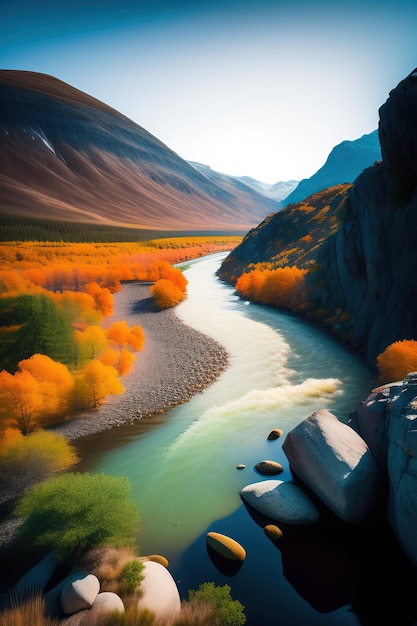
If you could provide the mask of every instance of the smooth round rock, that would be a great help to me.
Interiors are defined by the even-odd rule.
[[[246,465],[242,464],[239,464],[235,467],[240,470],[247,468],[246,467]]]
[[[139,610],[147,610],[155,613],[155,622],[163,624],[172,624],[181,611],[181,600],[177,585],[174,579],[167,568],[157,562],[148,560],[144,560],[144,568],[143,573],[144,577],[140,584],[140,588],[141,594],[137,604]]]
[[[273,475],[280,474],[283,470],[283,466],[278,462],[270,460],[265,460],[256,464],[255,468],[259,473],[269,475]]]
[[[275,440],[281,437],[283,433],[283,432],[281,429],[277,428],[275,429],[273,429],[269,434],[267,439],[270,440]]]
[[[268,538],[272,540],[272,541],[276,541],[280,539],[283,535],[282,531],[278,526],[273,524],[269,524],[264,527],[264,531]]]
[[[153,561],[158,563],[162,565],[167,568],[168,568],[169,564],[169,562],[167,558],[161,555],[157,554],[153,554],[145,557],[144,558],[149,561]]]
[[[60,602],[63,612],[70,615],[79,611],[86,609],[90,609],[100,591],[100,583],[97,577],[92,574],[80,573],[68,578],[70,579],[62,588],[60,596]]]
[[[223,534],[212,531],[207,534],[207,542],[210,547],[223,557],[228,559],[242,561],[246,558],[246,551],[237,541]]]
[[[97,596],[89,612],[90,616],[98,614],[110,614],[114,612],[124,613],[125,609],[124,604],[120,597],[116,593],[110,592],[100,592]]]
[[[302,490],[292,483],[271,479],[250,484],[244,487],[240,490],[240,494],[243,500],[259,512],[274,520],[282,523],[300,525],[307,525],[314,524],[319,518],[319,514],[318,510],[312,502]]]

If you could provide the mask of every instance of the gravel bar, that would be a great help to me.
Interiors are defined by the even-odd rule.
[[[122,394],[109,396],[103,404],[95,410],[80,414],[73,418],[53,427],[54,432],[58,432],[71,440],[94,434],[165,411],[187,401],[213,383],[228,365],[228,354],[224,347],[215,340],[184,324],[175,313],[175,308],[159,310],[150,295],[148,283],[131,282],[125,284],[120,292],[114,295],[114,315],[105,319],[105,327],[117,321],[125,320],[129,326],[140,325],[144,332],[145,338],[143,350],[136,353],[136,360],[132,371],[121,379],[126,391]]]

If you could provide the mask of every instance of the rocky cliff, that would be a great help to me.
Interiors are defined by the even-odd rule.
[[[383,161],[365,170],[355,181],[350,193],[350,200],[341,228],[320,247],[316,260],[327,278],[320,286],[320,297],[329,309],[343,308],[349,316],[344,333],[352,347],[364,352],[368,361],[373,364],[376,357],[393,341],[417,338],[417,286],[413,276],[417,263],[417,192],[417,74],[415,70],[391,92],[387,101],[380,109],[379,134]]]
[[[412,372],[402,381],[395,382],[373,390],[365,400],[352,412],[349,424],[357,431],[367,444],[374,455],[387,481],[388,486],[386,510],[389,520],[398,540],[411,562],[417,567],[417,536],[416,529],[417,505],[417,372]]]
[[[414,71],[393,90],[379,111],[380,118],[378,131],[381,145],[382,160],[364,170],[351,185],[340,185],[315,194],[296,204],[289,205],[273,216],[268,216],[259,226],[248,233],[241,244],[226,258],[219,271],[219,276],[232,283],[255,263],[270,263],[273,267],[296,265],[310,270],[307,276],[308,295],[302,314],[325,325],[330,332],[364,355],[370,365],[375,367],[377,355],[396,340],[417,339],[417,286],[414,275],[417,264],[417,71]]]

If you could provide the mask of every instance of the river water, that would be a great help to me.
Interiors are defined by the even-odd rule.
[[[128,476],[140,513],[139,545],[143,554],[161,554],[168,558],[170,571],[177,583],[182,597],[205,581],[230,585],[232,596],[244,605],[248,626],[347,626],[365,622],[362,615],[376,612],[371,600],[364,601],[363,574],[379,576],[381,566],[373,551],[373,542],[378,540],[379,525],[361,533],[329,518],[316,527],[284,529],[284,538],[275,545],[263,532],[263,520],[247,510],[239,495],[240,489],[247,484],[265,479],[253,467],[261,460],[272,459],[280,462],[285,470],[277,478],[287,480],[293,478],[281,446],[286,433],[317,408],[327,408],[345,423],[350,412],[376,384],[372,373],[358,358],[316,327],[292,315],[239,299],[232,288],[218,279],[215,274],[224,256],[224,252],[190,262],[184,269],[188,282],[188,296],[175,310],[184,322],[219,341],[228,350],[230,364],[213,385],[184,404],[156,417],[80,440],[77,445],[82,460],[78,470]],[[206,533],[212,530],[231,536],[244,546],[248,556],[238,569],[227,568],[207,550]],[[281,428],[284,434],[279,440],[269,441],[267,436],[273,428]],[[364,532],[366,537],[366,560],[363,553]],[[245,464],[245,469],[237,470],[237,464]]]

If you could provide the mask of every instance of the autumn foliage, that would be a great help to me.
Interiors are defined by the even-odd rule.
[[[159,279],[154,285],[150,287],[151,294],[156,304],[159,309],[164,309],[176,306],[180,302],[184,299],[185,295],[184,291],[178,286],[168,279]]]
[[[273,270],[267,269],[254,269],[241,275],[236,282],[236,290],[241,296],[257,302],[291,310],[296,311],[300,310],[305,297],[305,292],[304,277],[307,271],[294,266],[285,266]]]
[[[417,371],[417,341],[413,340],[401,340],[390,344],[377,358],[377,366],[379,373],[379,377],[382,383],[394,382],[403,379],[408,373]]]
[[[173,264],[210,253],[232,248],[240,242],[240,237],[189,237],[127,243],[88,244],[37,242],[13,242],[0,244],[0,433],[16,429],[25,435],[67,418],[77,411],[97,408],[109,394],[118,394],[125,391],[120,377],[128,374],[133,368],[137,352],[143,349],[145,337],[141,326],[130,327],[123,321],[106,326],[105,319],[113,314],[113,294],[122,289],[122,282],[136,280],[152,283],[153,296],[159,307],[174,306],[185,297],[187,281],[183,273]]]
[[[20,494],[28,488],[38,482],[70,468],[78,462],[75,448],[69,444],[64,436],[42,430],[23,436],[18,429],[7,429],[0,438],[0,482],[7,490],[15,495]]]
[[[118,375],[118,370],[113,366],[103,364],[100,360],[94,359],[88,363],[85,367],[75,373],[74,378],[74,407],[78,410],[96,409],[103,401],[107,395],[123,393],[124,388]]]

